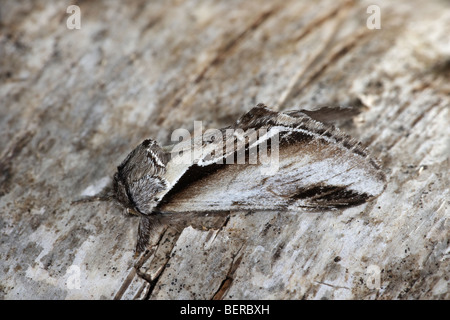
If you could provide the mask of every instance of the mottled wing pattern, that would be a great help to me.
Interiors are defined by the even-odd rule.
[[[268,210],[293,209],[301,207],[318,208],[330,208],[360,204],[379,195],[385,188],[384,176],[378,165],[358,143],[332,126],[323,124],[298,111],[278,113],[258,105],[239,119],[231,128],[244,130],[252,129],[267,129],[268,136],[279,134],[278,170],[275,174],[267,176],[263,174],[263,164],[218,164],[219,156],[212,161],[198,161],[184,170],[172,187],[164,196],[158,206],[157,210],[170,212],[249,210]],[[225,136],[225,140],[235,139],[235,137]],[[234,156],[224,153],[222,157]],[[250,148],[248,143],[244,148]]]

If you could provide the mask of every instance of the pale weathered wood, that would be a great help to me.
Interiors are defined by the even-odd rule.
[[[377,1],[381,11],[381,29],[370,29],[366,26],[368,1],[137,1],[81,1],[81,30],[69,30],[66,26],[68,1],[0,2],[0,227],[0,297],[7,299],[43,298],[48,299],[185,299],[449,299],[450,246],[449,242],[450,66],[450,5],[443,1]],[[383,164],[388,181],[386,191],[374,202],[340,211],[287,213],[283,212],[236,212],[226,216],[192,217],[193,226],[159,224],[153,235],[151,251],[140,257],[133,258],[138,219],[122,217],[120,209],[109,203],[71,204],[79,195],[95,193],[104,187],[125,155],[147,136],[168,144],[174,128],[193,129],[193,120],[202,120],[204,128],[219,128],[229,124],[260,101],[278,110],[345,105],[359,106],[364,111],[352,120],[341,124],[343,129],[368,145]],[[379,287],[370,281],[379,270]]]

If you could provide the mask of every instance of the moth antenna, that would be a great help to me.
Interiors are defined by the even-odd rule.
[[[169,153],[171,152],[173,148],[178,144],[177,143],[173,144],[164,146],[161,147],[164,152]]]
[[[106,188],[97,194],[92,196],[85,196],[75,200],[70,203],[73,205],[83,203],[93,202],[98,201],[111,201],[115,199],[113,192],[111,187],[106,187]]]

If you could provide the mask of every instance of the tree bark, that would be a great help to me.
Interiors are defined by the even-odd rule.
[[[143,1],[79,1],[81,29],[67,28],[69,1],[0,2],[0,204],[1,248],[0,252],[1,298],[11,299],[449,299],[450,245],[449,241],[450,67],[450,5],[443,1],[378,1],[380,29],[373,29],[377,11],[368,11],[371,1]],[[339,127],[364,143],[381,162],[388,181],[386,191],[373,202],[342,210],[317,212],[240,212],[192,219],[193,225],[159,224],[152,234],[152,244],[144,255],[134,257],[138,219],[123,217],[121,209],[108,202],[70,204],[81,196],[99,192],[109,181],[123,158],[145,138],[153,138],[163,145],[172,143],[170,134],[179,127],[193,131],[193,122],[201,119],[204,129],[226,127],[260,101],[277,111],[296,109],[314,110],[319,106],[354,106],[363,111]]]

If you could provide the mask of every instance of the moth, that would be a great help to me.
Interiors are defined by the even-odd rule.
[[[155,140],[146,139],[132,151],[117,168],[111,184],[99,195],[82,200],[113,200],[129,212],[140,217],[136,253],[144,251],[149,240],[153,217],[162,214],[179,214],[195,212],[225,212],[247,210],[251,211],[312,209],[316,210],[331,209],[362,204],[379,196],[385,188],[385,177],[378,162],[370,156],[360,143],[333,126],[316,120],[323,116],[324,112],[298,111],[276,112],[259,103],[230,126],[198,136],[171,146],[161,147]]]

